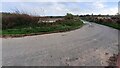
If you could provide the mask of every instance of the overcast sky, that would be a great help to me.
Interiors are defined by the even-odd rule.
[[[27,1],[27,0],[26,1],[28,2],[25,2],[21,0],[11,0],[11,2],[8,0],[2,0],[2,9],[0,9],[0,11],[5,12],[13,12],[17,10],[22,11],[20,12],[25,12],[29,14],[36,15],[40,15],[40,16],[44,15],[49,16],[65,15],[67,13],[77,14],[79,15],[83,14],[81,15],[86,14],[108,14],[113,15],[117,13],[118,11],[118,2],[119,1],[115,0],[113,3],[112,0],[106,1],[108,0],[104,1],[106,0],[102,1],[102,0],[98,2],[96,1],[91,0],[91,1],[88,2],[84,0],[85,1],[70,0],[72,1],[66,2],[68,1],[64,2],[65,0],[64,1],[52,0],[50,0],[54,2],[52,2],[45,0],[43,0],[47,2],[37,1],[39,0],[35,1],[35,0],[32,2],[32,0]]]

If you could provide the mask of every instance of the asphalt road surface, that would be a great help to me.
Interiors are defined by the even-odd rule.
[[[118,53],[118,30],[114,29],[101,25],[93,23],[89,24],[88,23],[90,22],[84,22],[87,24],[82,27],[82,28],[75,30],[67,32],[59,33],[47,34],[34,36],[30,36],[18,38],[11,38],[3,39],[2,42],[2,65],[5,66],[27,66],[69,66],[107,66],[109,57],[113,55],[114,54]]]

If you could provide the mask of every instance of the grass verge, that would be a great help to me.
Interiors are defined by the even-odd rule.
[[[32,35],[45,34],[50,33],[61,32],[73,30],[79,28],[83,26],[83,25],[82,21],[78,20],[65,20],[63,21],[58,21],[54,23],[44,23],[36,25],[33,25],[29,26],[31,25],[26,26],[22,26],[16,27],[9,29],[3,29],[2,32],[2,37],[17,37],[28,36]]]

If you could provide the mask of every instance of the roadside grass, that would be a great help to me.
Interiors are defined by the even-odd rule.
[[[78,16],[75,16],[69,13],[67,13],[67,15],[62,17],[61,19],[63,20],[58,20],[55,22],[44,22],[42,21],[47,21],[47,18],[49,21],[50,17],[45,16],[47,17],[34,16],[26,14],[16,13],[2,13],[2,31],[0,31],[1,34],[0,35],[2,34],[2,37],[17,37],[32,35],[41,34],[52,33],[59,32],[63,32],[72,30],[82,27],[83,23],[79,18]],[[50,18],[53,19],[55,18]]]
[[[82,21],[78,20],[66,20],[62,21],[58,21],[53,23],[43,23],[35,25],[20,26],[18,27],[19,26],[9,29],[3,29],[2,31],[2,35],[3,37],[8,36],[14,36],[12,37],[17,36],[28,35],[26,34],[30,35],[43,34],[47,33],[60,32],[68,31],[76,29],[82,27],[83,24]]]
[[[102,23],[94,22],[100,24],[107,26],[120,30],[120,24],[114,23],[110,23],[112,22],[107,23],[101,22]]]

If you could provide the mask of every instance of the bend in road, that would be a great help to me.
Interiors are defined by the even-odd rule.
[[[89,24],[87,24],[81,28],[73,31],[60,33],[47,34],[43,35],[31,36],[19,38],[11,38],[3,39],[2,42],[3,42],[2,47],[2,62],[3,66],[7,66],[11,65],[18,66],[47,66],[62,66],[67,65],[76,66],[107,66],[108,64],[107,62],[109,57],[114,54],[117,53],[118,53],[118,30],[114,29],[101,25],[93,23],[91,27]]]

